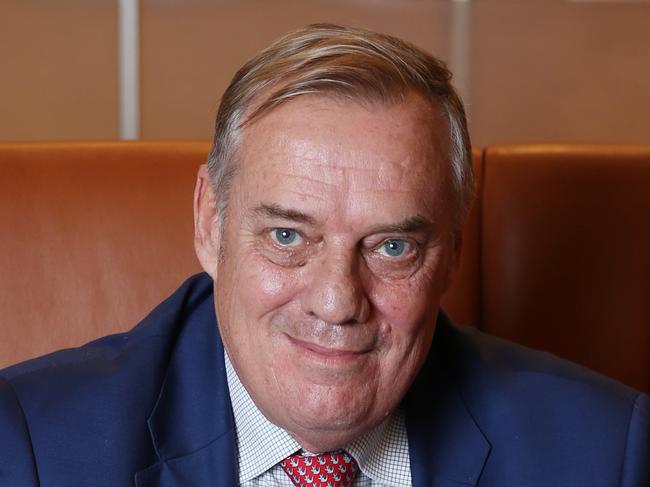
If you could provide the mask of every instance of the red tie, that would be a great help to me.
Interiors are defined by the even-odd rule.
[[[358,466],[355,460],[344,451],[310,456],[292,455],[281,462],[281,465],[285,472],[290,478],[295,486],[302,487],[349,487],[351,486],[358,471]]]

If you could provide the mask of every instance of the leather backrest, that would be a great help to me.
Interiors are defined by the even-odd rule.
[[[80,344],[103,335],[131,328],[154,306],[174,290],[187,276],[200,270],[193,251],[192,197],[197,167],[205,161],[209,146],[208,142],[99,142],[79,143],[1,144],[0,152],[0,367],[56,349]]]
[[[456,320],[533,347],[544,349],[594,368],[642,390],[650,390],[650,189],[650,147],[560,146],[498,146],[473,154],[478,196],[466,221],[460,267],[453,284],[443,300],[443,308]],[[129,329],[191,274],[200,271],[192,246],[192,195],[197,167],[206,160],[209,142],[98,142],[94,143],[54,143],[0,144],[0,367],[63,347],[75,346],[106,334]]]
[[[485,157],[482,205],[482,328],[486,331],[533,347],[547,350],[614,377],[639,389],[650,390],[650,147],[530,145],[488,148]]]

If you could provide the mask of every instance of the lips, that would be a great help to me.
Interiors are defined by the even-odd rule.
[[[293,337],[289,335],[285,335],[292,344],[299,348],[328,359],[353,359],[369,352],[373,349],[369,347],[365,347],[357,349],[343,349],[332,347],[324,346],[301,340]]]
[[[313,319],[293,319],[285,313],[277,313],[270,320],[271,333],[277,337],[282,337],[291,348],[306,357],[324,363],[351,363],[375,351],[382,349],[385,345],[385,338],[379,325],[371,321],[360,323],[350,323],[342,325],[327,323],[321,320]]]

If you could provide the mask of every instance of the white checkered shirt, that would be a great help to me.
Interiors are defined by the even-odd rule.
[[[227,377],[235,422],[238,454],[238,484],[245,487],[293,487],[291,481],[278,463],[298,451],[302,451],[300,446],[286,431],[270,422],[259,410],[240,381],[226,353],[224,353]],[[410,463],[407,436],[403,414],[399,411],[389,416],[382,424],[344,447],[347,452],[352,455],[359,465],[360,471],[352,487],[411,487]]]

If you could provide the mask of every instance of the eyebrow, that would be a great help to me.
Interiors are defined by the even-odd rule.
[[[372,233],[414,233],[430,226],[429,221],[421,215],[417,215],[403,219],[399,222],[383,225],[379,225],[372,228]]]
[[[287,209],[275,204],[262,204],[253,209],[253,213],[267,217],[276,218],[307,224],[312,226],[316,225],[316,220],[310,216],[297,210]],[[414,233],[430,226],[429,221],[421,215],[415,215],[397,222],[388,224],[379,224],[371,229],[371,233]]]
[[[283,208],[276,204],[262,204],[253,209],[253,213],[267,217],[276,218],[293,221],[310,225],[315,225],[317,220],[306,214],[296,210]]]

